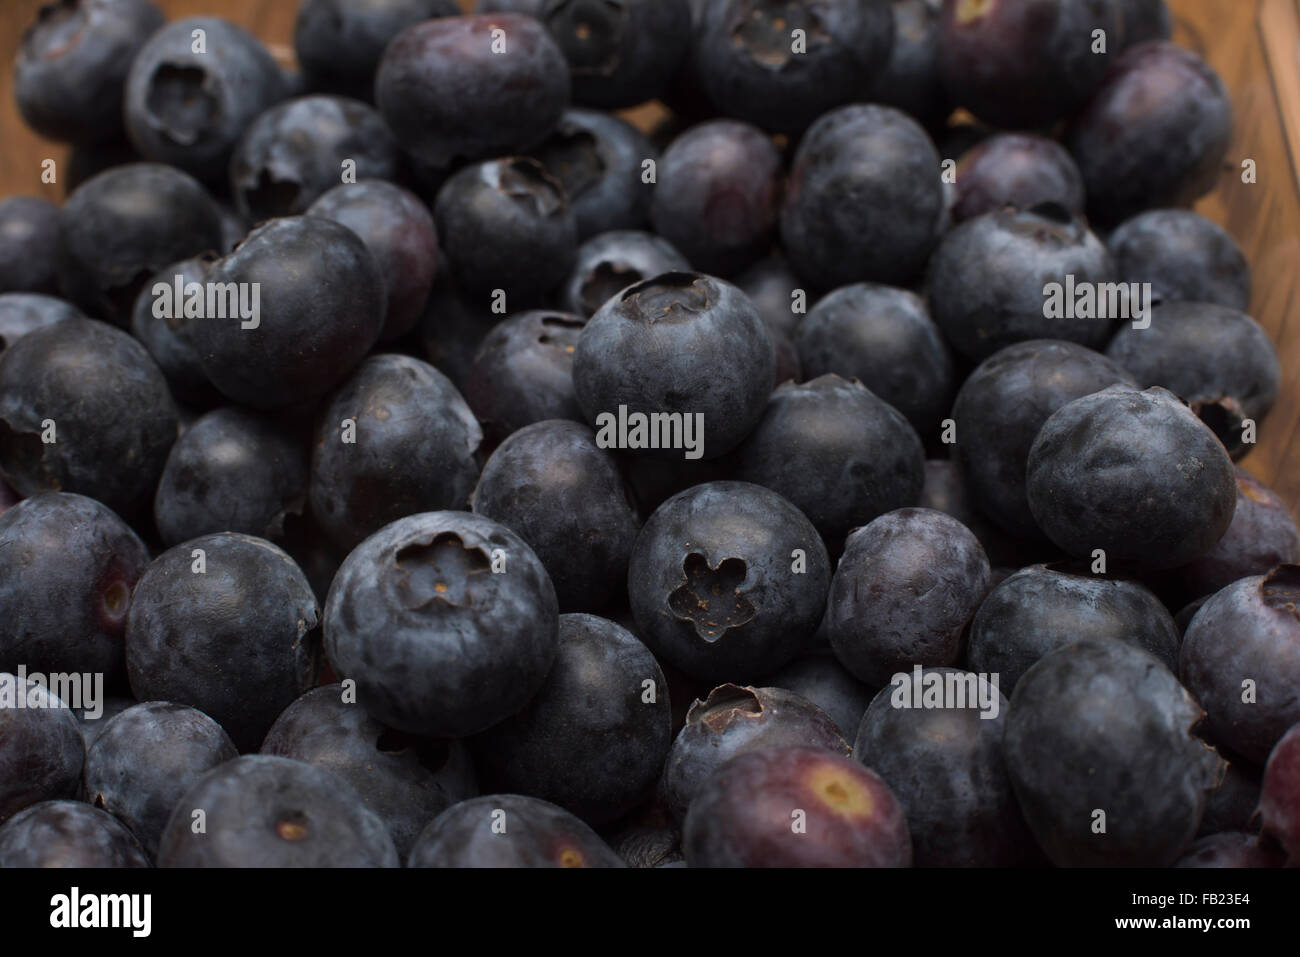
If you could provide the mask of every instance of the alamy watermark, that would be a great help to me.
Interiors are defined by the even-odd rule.
[[[28,673],[25,665],[19,665],[14,673],[0,673],[0,709],[47,709],[65,707],[84,710],[84,717],[94,721],[102,716],[104,699],[103,691],[104,677],[103,673]]]
[[[893,675],[890,682],[892,689],[889,700],[893,707],[899,709],[979,709],[981,719],[995,720],[1000,711],[999,675],[952,670],[923,669],[921,665],[915,664],[911,673],[900,672]]]
[[[1131,320],[1134,329],[1149,328],[1152,308],[1152,283],[1108,283],[1076,282],[1074,274],[1067,274],[1064,283],[1055,282],[1047,283],[1043,288],[1044,301],[1043,314],[1046,319],[1082,319]]]
[[[150,290],[154,298],[152,313],[155,318],[213,318],[218,319],[239,318],[241,330],[257,329],[260,324],[260,282],[245,283],[187,282],[182,274],[176,274],[172,283],[157,281]]]
[[[603,412],[596,417],[597,434],[596,443],[599,448],[627,450],[652,449],[685,449],[685,458],[689,460],[700,459],[703,455],[704,431],[704,413],[660,412],[628,412],[627,405],[619,405],[617,413]]]

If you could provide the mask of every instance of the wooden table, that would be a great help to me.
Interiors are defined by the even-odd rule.
[[[1278,344],[1283,364],[1283,385],[1278,404],[1261,428],[1260,445],[1242,464],[1275,489],[1300,518],[1300,348],[1300,245],[1300,0],[1170,0],[1178,19],[1178,41],[1205,55],[1231,88],[1237,109],[1237,136],[1218,189],[1198,206],[1199,211],[1227,227],[1242,244],[1254,269],[1253,313]],[[23,30],[33,18],[41,0],[7,0],[0,8],[0,196],[23,192],[62,200],[62,185],[41,185],[40,162],[49,156],[61,162],[66,150],[31,133],[21,122],[12,98],[12,62]],[[249,28],[281,55],[291,57],[292,29],[297,0],[156,0],[170,18],[216,13]],[[1241,183],[1240,164],[1247,157],[1256,161],[1259,179],[1253,186]]]

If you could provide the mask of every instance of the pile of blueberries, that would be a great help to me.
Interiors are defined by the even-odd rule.
[[[49,2],[24,36],[14,70],[18,108],[37,133],[71,145],[67,160],[32,156],[54,197],[0,201],[0,866],[1277,866],[1300,863],[1300,533],[1280,498],[1235,463],[1253,448],[1280,386],[1277,352],[1248,309],[1251,272],[1235,239],[1186,207],[1213,188],[1262,189],[1233,154],[1230,94],[1201,57],[1174,44],[1165,0],[487,0],[471,15],[449,0],[304,0],[289,68],[242,28],[212,16],[167,22],[150,0]]]

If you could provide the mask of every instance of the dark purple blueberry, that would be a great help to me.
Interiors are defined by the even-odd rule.
[[[444,811],[422,831],[412,851],[408,866],[415,868],[621,868],[626,866],[618,855],[583,821],[554,804],[532,797],[498,793],[464,801]]]
[[[668,272],[689,271],[692,265],[668,240],[648,232],[622,230],[601,233],[588,239],[579,246],[574,267],[561,291],[561,302],[565,309],[582,317],[591,317],[606,303],[625,288]]]
[[[1100,548],[1109,563],[1129,563],[1155,570],[1183,565],[1207,552],[1226,532],[1235,508],[1236,488],[1232,463],[1220,441],[1176,396],[1159,387],[1141,391],[1121,385],[1064,404],[1045,422],[1029,454],[1026,477],[1029,506],[1036,522],[1056,545],[1073,556],[1092,560]]]
[[[806,647],[823,615],[831,570],[826,550],[814,527],[796,507],[771,490],[745,482],[714,482],[692,487],[668,500],[647,520],[633,547],[628,572],[629,597],[639,634],[656,655],[693,676],[707,681],[748,680],[780,668]]]
[[[134,834],[116,818],[102,810],[74,800],[49,800],[30,806],[0,827],[0,868],[148,868],[150,859]]]
[[[83,702],[83,707],[73,709],[79,723],[87,751],[89,750],[112,718],[138,703],[132,698],[114,695],[108,695],[96,702],[93,709]]]
[[[224,728],[241,751],[255,750],[279,712],[315,683],[319,660],[319,607],[305,576],[289,556],[269,541],[234,533],[203,536],[166,551],[151,563],[135,588],[126,630],[126,660],[133,696],[142,701],[160,700],[189,705],[204,712]]]
[[[872,697],[871,691],[844,668],[829,651],[817,651],[797,658],[763,681],[766,686],[781,688],[802,696],[824,711],[836,724],[846,741],[854,737]]]
[[[57,270],[59,238],[58,234],[59,208],[48,200],[29,196],[13,196],[0,201],[0,294],[13,292],[55,294],[58,288]]]
[[[157,860],[159,867],[264,868],[307,867],[400,867],[399,855],[382,819],[366,807],[359,795],[338,775],[299,761],[268,755],[246,755],[220,765],[200,778],[177,803],[162,838]],[[193,814],[202,809],[206,829],[197,833],[192,826]]]
[[[935,510],[907,508],[889,512],[850,534],[832,580],[826,612],[827,635],[836,657],[849,671],[874,690],[885,686],[897,672],[907,672],[915,665],[926,667],[950,665],[957,660],[964,631],[989,589],[990,563],[974,535],[956,520]]]
[[[425,163],[444,167],[459,159],[476,160],[526,150],[541,141],[554,129],[569,102],[570,78],[565,56],[541,23],[532,17],[507,13],[438,18],[417,23],[400,32],[386,47],[375,77],[375,102],[402,146]]]
[[[1294,725],[1273,748],[1266,765],[1259,810],[1265,833],[1280,843],[1288,856],[1288,866],[1293,866],[1300,862],[1300,731]]]
[[[950,459],[927,459],[925,465],[925,481],[916,506],[940,511],[956,519],[968,528],[977,537],[993,565],[1021,565],[1021,551],[1008,535],[976,507],[973,496],[956,463]]]
[[[93,320],[69,318],[26,334],[0,356],[0,466],[8,482],[23,496],[48,491],[66,491],[92,496],[129,519],[146,508],[178,429],[177,412],[161,372],[138,341],[114,327]]]
[[[1242,249],[1228,232],[1215,223],[1187,209],[1158,209],[1136,215],[1119,226],[1107,239],[1119,280],[1126,283],[1151,283],[1152,301],[1213,303],[1245,312],[1250,302],[1251,271]]]
[[[46,800],[77,797],[80,789],[85,747],[77,719],[62,700],[50,693],[45,684],[9,673],[0,673],[0,823],[4,823],[26,807]]]
[[[625,598],[629,558],[641,521],[613,454],[598,447],[592,430],[578,422],[551,420],[532,424],[510,436],[488,459],[472,498],[473,511],[514,530],[534,550],[553,583],[561,611],[597,611]]]
[[[895,25],[894,40],[887,68],[871,85],[869,95],[860,98],[903,110],[928,127],[940,126],[952,108],[939,71],[938,42],[942,0],[891,0]]]
[[[1283,866],[1285,858],[1277,849],[1261,841],[1257,834],[1241,832],[1220,832],[1199,839],[1187,848],[1183,855],[1172,865],[1177,868],[1270,868]]]
[[[961,222],[1009,205],[1025,211],[1048,203],[1058,205],[1073,216],[1080,216],[1086,208],[1082,176],[1069,153],[1059,143],[1044,136],[1018,133],[1005,133],[991,136],[978,144],[961,158],[956,171],[956,195],[951,214],[955,222]]]
[[[1173,32],[1173,17],[1165,0],[1116,0],[1122,26],[1121,49],[1156,40],[1169,40]]]
[[[205,253],[164,267],[142,286],[132,309],[129,329],[159,366],[173,395],[180,401],[207,408],[220,397],[205,375],[194,341],[193,327],[206,319],[198,316],[186,316],[184,289],[192,283],[205,284],[212,265],[218,257],[214,251]],[[178,302],[175,293],[177,276],[181,277],[182,296]],[[167,287],[165,293],[158,284]]]
[[[0,294],[0,355],[23,336],[32,331],[69,318],[86,319],[80,310],[70,303],[54,296],[37,293],[10,292]]]
[[[420,512],[465,508],[479,473],[476,455],[483,435],[468,405],[445,376],[427,363],[407,356],[384,354],[369,356],[323,407],[316,425],[311,467],[310,498],[313,516],[340,548],[351,549],[387,523]]]
[[[808,295],[784,258],[778,255],[771,255],[756,263],[734,279],[734,283],[747,295],[771,329],[794,339],[797,328],[808,310]]]
[[[431,364],[450,378],[454,385],[463,393],[468,392],[468,380],[474,357],[485,336],[503,317],[492,309],[492,301],[490,296],[469,296],[458,289],[446,273],[445,257],[418,325],[418,337]]]

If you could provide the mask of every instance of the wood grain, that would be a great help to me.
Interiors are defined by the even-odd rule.
[[[1169,0],[1177,20],[1177,40],[1203,54],[1221,74],[1233,95],[1237,118],[1235,140],[1216,191],[1198,204],[1197,210],[1226,227],[1241,243],[1254,269],[1253,314],[1269,332],[1282,354],[1283,380],[1279,403],[1261,427],[1260,444],[1242,464],[1276,490],[1300,518],[1300,358],[1300,274],[1300,87],[1300,0]],[[0,5],[0,195],[31,194],[62,201],[63,184],[42,185],[39,165],[48,156],[63,164],[67,150],[35,135],[22,124],[13,101],[11,65],[24,30],[34,17],[41,0],[10,0]],[[296,3],[291,0],[156,0],[170,18],[216,13],[250,29],[280,54],[290,55]],[[1241,162],[1255,159],[1259,180],[1254,184],[1241,183]]]

